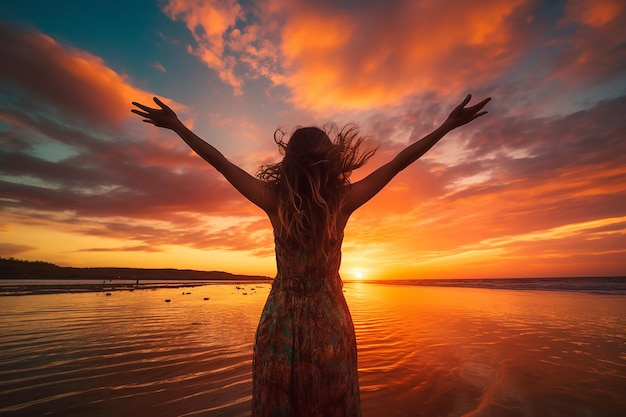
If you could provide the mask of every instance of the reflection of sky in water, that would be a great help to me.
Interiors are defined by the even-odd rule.
[[[557,416],[613,415],[626,409],[626,402],[620,396],[626,387],[625,377],[626,357],[625,349],[626,307],[622,297],[535,291],[499,291],[479,289],[418,287],[353,284],[347,294],[354,318],[359,346],[361,377],[364,405],[371,401],[373,408],[364,407],[364,416],[381,415],[386,408],[390,415],[444,415],[490,416],[544,415]]]
[[[363,417],[392,416],[608,416],[624,415],[626,404],[621,395],[625,388],[626,305],[624,297],[541,291],[519,291],[379,285],[355,282],[344,285],[345,293],[353,315],[359,346],[359,361]],[[0,315],[0,373],[1,413],[11,415],[41,415],[51,411],[69,416],[134,414],[156,416],[249,415],[251,388],[251,356],[254,333],[270,284],[246,285],[240,290],[231,285],[112,292],[111,297],[98,293],[3,297]]]

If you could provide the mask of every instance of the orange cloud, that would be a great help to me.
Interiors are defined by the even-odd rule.
[[[367,4],[355,10],[335,11],[317,7],[301,5],[292,9],[282,34],[282,51],[286,59],[286,84],[292,89],[294,102],[300,107],[315,108],[335,107],[339,102],[342,107],[365,109],[394,104],[406,97],[419,92],[432,91],[457,94],[467,87],[498,75],[515,55],[515,50],[510,48],[514,34],[509,18],[524,1],[519,0],[507,2],[491,1],[476,3],[460,2],[454,4],[454,13],[449,13],[450,3],[403,1]]]
[[[196,41],[196,45],[188,47],[189,51],[200,58],[208,67],[214,69],[218,74],[221,80],[233,87],[236,94],[240,94],[244,79],[235,72],[239,60],[232,55],[233,49],[241,54],[250,53],[251,44],[253,40],[246,36],[242,36],[240,30],[236,28],[237,22],[244,19],[242,8],[236,0],[209,0],[200,2],[193,0],[171,0],[162,8],[171,19],[184,21]],[[247,61],[252,61],[249,57]]]
[[[53,105],[57,109],[93,125],[102,126],[117,124],[130,117],[130,101],[151,102],[153,94],[132,86],[127,77],[116,72],[107,66],[102,59],[87,52],[62,45],[50,37],[39,32],[21,29],[4,23],[0,27],[0,36],[4,40],[0,45],[0,72],[6,78],[11,80],[12,88],[26,91],[43,107]],[[179,110],[184,107],[166,100]]]
[[[525,21],[513,16],[527,0],[467,2],[454,2],[454,13],[449,13],[451,5],[443,2],[403,0],[384,2],[360,2],[350,6],[325,1],[317,2],[268,0],[250,5],[239,4],[233,0],[210,0],[198,3],[190,0],[172,0],[163,9],[172,19],[183,20],[192,33],[197,44],[189,47],[190,52],[198,56],[239,94],[246,79],[263,76],[275,83],[289,87],[293,103],[302,108],[316,109],[335,108],[340,102],[342,107],[365,109],[396,103],[407,96],[423,91],[456,92],[495,76],[507,68],[518,52],[515,47],[515,35],[526,29]]]
[[[579,21],[596,28],[600,28],[620,16],[625,7],[623,2],[619,0],[569,0],[566,6],[566,19],[573,22]],[[623,25],[623,21],[620,23]]]
[[[622,44],[626,38],[626,5],[623,1],[615,0],[573,0],[568,2],[565,8],[565,15],[560,24],[571,32],[566,38],[559,40],[562,50],[556,62],[556,68],[550,76],[554,79],[564,79],[573,85],[603,83],[615,78],[618,84],[622,82],[624,75],[624,62],[626,62],[626,51]]]

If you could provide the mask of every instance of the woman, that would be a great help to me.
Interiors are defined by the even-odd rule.
[[[346,302],[341,289],[342,283],[338,271],[340,266],[343,231],[350,215],[375,195],[398,173],[420,157],[450,131],[486,114],[483,110],[490,98],[470,107],[465,107],[472,98],[470,94],[451,113],[439,128],[403,150],[392,160],[353,185],[347,180],[351,172],[365,164],[373,152],[360,151],[361,139],[355,126],[349,126],[340,131],[333,142],[324,131],[314,127],[296,129],[287,143],[283,142],[280,130],[274,137],[284,155],[282,162],[262,167],[256,179],[225,158],[222,154],[183,125],[172,110],[155,97],[158,109],[133,102],[140,110],[132,109],[148,123],[173,130],[198,154],[221,173],[242,194],[267,214],[274,229],[277,273],[259,323],[254,346],[252,416],[344,417],[361,415],[357,368],[357,353],[354,329]]]

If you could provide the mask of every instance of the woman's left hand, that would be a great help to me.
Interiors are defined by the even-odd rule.
[[[481,111],[492,98],[488,98],[471,107],[465,107],[471,99],[471,94],[469,94],[450,114],[444,123],[444,126],[449,130],[451,130],[464,125],[488,113],[486,111]]]

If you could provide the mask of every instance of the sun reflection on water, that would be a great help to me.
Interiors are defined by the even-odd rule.
[[[619,302],[616,297],[539,291],[515,291],[460,288],[417,287],[351,283],[347,287],[346,296],[352,312],[359,346],[360,383],[363,394],[364,416],[394,415],[478,415],[491,415],[503,404],[509,404],[508,415],[542,414],[537,407],[555,407],[561,410],[550,415],[582,415],[579,410],[595,410],[596,415],[608,416],[626,406],[625,400],[616,400],[616,395],[624,388],[623,381],[626,311],[626,304]],[[412,414],[410,410],[423,410],[418,414]]]

